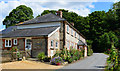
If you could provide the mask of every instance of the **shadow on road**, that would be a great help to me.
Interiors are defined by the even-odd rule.
[[[93,66],[97,68],[102,68],[102,69],[106,67],[104,66]]]

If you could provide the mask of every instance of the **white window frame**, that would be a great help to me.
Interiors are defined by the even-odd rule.
[[[28,48],[26,48],[28,45],[28,43],[32,44],[30,43],[32,42],[27,42],[27,40],[31,40],[31,38],[26,38],[25,41],[25,50],[28,50]],[[32,48],[32,45],[29,45],[30,46],[29,50],[33,49]]]
[[[69,34],[69,26],[67,24],[67,31]]]
[[[53,48],[54,41],[52,39],[51,42],[51,48]]]
[[[51,50],[51,58],[54,54],[54,50]]]
[[[76,38],[77,34],[75,31],[75,36]]]
[[[6,39],[5,42],[5,47],[11,47],[12,45],[12,40],[8,39]],[[6,45],[6,41],[9,41],[7,42],[8,44],[8,45]],[[11,40],[11,44],[10,46],[9,43]]]
[[[80,39],[80,34],[79,36],[79,41]]]
[[[17,45],[17,39],[14,39],[13,43],[14,41],[14,45]],[[16,40],[16,44],[15,42]]]
[[[73,37],[73,29],[71,29],[71,34]]]
[[[69,49],[70,45],[69,47],[70,43],[68,41],[67,43],[67,50],[69,50]]]
[[[58,42],[56,40],[56,48],[58,48]]]

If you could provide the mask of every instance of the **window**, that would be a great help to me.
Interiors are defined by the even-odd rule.
[[[73,29],[71,29],[71,34],[73,37]]]
[[[77,49],[77,44],[75,45],[76,47],[76,51]]]
[[[79,36],[79,41],[80,39],[80,34]]]
[[[11,47],[11,43],[12,44],[11,40],[5,40],[5,47]]]
[[[51,40],[51,47],[53,47],[53,40]]]
[[[76,38],[77,34],[75,31],[75,36]]]
[[[67,42],[67,48],[69,51],[69,42]]]
[[[58,42],[56,42],[56,49],[58,46]]]
[[[67,31],[69,34],[69,26],[67,24]]]
[[[31,50],[31,43],[32,45],[31,41],[32,43],[31,39],[26,39],[25,44],[26,42],[25,47],[26,50]]]
[[[54,50],[51,50],[51,58],[54,54]]]
[[[17,39],[14,39],[14,45],[17,45]]]

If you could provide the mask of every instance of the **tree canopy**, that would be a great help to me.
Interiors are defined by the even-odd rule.
[[[21,22],[24,22],[25,21],[33,18],[33,12],[31,8],[24,5],[19,5],[21,6],[16,7],[16,9],[13,9],[9,14],[9,16],[6,16],[3,22],[3,25],[6,25],[6,27],[12,26]]]

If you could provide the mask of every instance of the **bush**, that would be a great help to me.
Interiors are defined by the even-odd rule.
[[[18,50],[18,48],[16,47],[12,47],[11,52],[17,52]]]
[[[117,48],[116,50],[113,43],[112,46],[110,50],[110,54],[109,52],[110,55],[107,60],[108,67],[106,68],[110,70],[111,70],[115,71],[113,70],[117,71],[119,68],[119,54]]]
[[[60,57],[55,57],[51,59],[50,62],[51,64],[56,65],[62,65],[64,62],[62,58]]]
[[[50,62],[51,58],[52,57],[47,57],[47,56],[43,59],[45,63],[46,62]]]
[[[44,57],[45,59],[45,54],[46,53],[43,52],[39,53],[37,57],[39,59],[37,60],[43,61]]]
[[[80,58],[80,51],[79,50],[75,50],[75,52],[73,56],[74,60],[79,60]]]
[[[73,57],[71,57],[68,59],[68,63],[72,63],[74,61]]]
[[[53,56],[56,57],[61,57],[64,61],[68,61],[70,63],[76,60],[76,61],[80,59],[82,57],[84,57],[84,49],[81,49],[81,51],[79,50],[73,49],[72,46],[70,50],[68,50],[65,48],[60,52],[57,51],[55,55]]]
[[[87,55],[90,56],[93,54],[93,50],[92,50],[90,45],[88,46]]]

